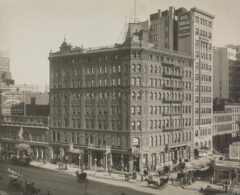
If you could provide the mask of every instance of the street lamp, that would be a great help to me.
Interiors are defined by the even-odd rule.
[[[79,168],[78,166],[79,170],[78,169],[79,173],[80,173],[81,160],[81,156],[80,154],[78,158],[79,160]]]
[[[121,170],[123,173],[124,169],[124,163],[121,159]]]
[[[95,171],[97,171],[97,158],[95,158]]]
[[[106,146],[106,157],[105,158],[107,159],[105,159],[106,173],[108,172],[108,154],[112,153],[111,152],[111,149]],[[110,167],[111,169],[111,164]]]

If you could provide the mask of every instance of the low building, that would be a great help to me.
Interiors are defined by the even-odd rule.
[[[21,144],[25,144],[29,145],[33,159],[49,159],[48,140],[48,126],[49,118],[47,117],[13,116],[2,116],[0,119],[0,157],[7,159],[9,159],[12,154],[16,154],[16,149],[17,145]]]
[[[240,120],[240,104],[238,103],[227,103],[222,105],[218,105],[218,107],[216,107],[218,111],[214,111],[213,116],[213,146],[216,151],[223,153],[228,153],[228,146],[234,141],[240,140],[239,139],[240,133],[239,135],[240,128],[239,124]]]
[[[18,91],[14,91],[6,90],[7,91],[2,91],[0,94],[0,114],[1,116],[18,115],[23,115],[24,113],[24,106],[23,93]]]
[[[240,142],[234,142],[236,143],[232,143],[229,147],[229,159],[238,160],[240,161]]]
[[[35,159],[49,159],[50,154],[49,153],[48,139],[49,119],[49,93],[39,93],[28,92],[16,90],[6,90],[1,92],[0,97],[0,135],[0,153],[3,158],[10,158],[11,155],[17,153],[17,145],[22,144],[28,145],[31,153],[31,156]]]
[[[227,179],[227,182],[232,184],[235,185],[240,185],[240,142],[236,142],[232,144],[231,144],[229,148],[229,159],[227,160],[217,160],[215,161],[214,172],[214,180],[218,183],[224,183]]]

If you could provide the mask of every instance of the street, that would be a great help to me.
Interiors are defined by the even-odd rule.
[[[23,175],[23,181],[34,182],[36,188],[41,188],[41,195],[47,195],[47,191],[51,191],[51,195],[67,195],[65,194],[74,195],[86,195],[84,194],[93,195],[121,195],[123,192],[126,195],[139,195],[148,194],[142,192],[136,191],[132,189],[116,186],[89,180],[88,184],[82,184],[77,181],[75,177],[62,173],[54,171],[42,169],[34,167],[24,167],[12,165],[0,162],[0,175],[2,178],[0,181],[0,190],[7,191],[11,193],[9,194],[15,195],[22,194],[11,188],[8,185],[8,174],[7,169],[10,168],[14,170]]]

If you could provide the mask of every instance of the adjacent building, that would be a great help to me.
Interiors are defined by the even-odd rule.
[[[240,63],[238,58],[237,58],[239,51],[238,53],[238,48],[235,47],[231,45],[227,45],[226,47],[215,47],[214,50],[214,64],[213,68],[214,72],[213,82],[214,90],[214,98],[222,98],[229,99],[229,98],[237,100],[240,96],[239,92],[238,92],[240,88],[239,84],[240,80],[239,81],[240,69]]]
[[[230,185],[235,186],[239,186],[240,182],[240,164],[239,159],[240,142],[233,142],[229,147],[229,159],[221,160],[217,160],[215,161],[214,172],[214,177],[215,183],[220,183],[224,184],[226,180]]]
[[[224,103],[223,106],[218,105],[219,108],[219,106],[223,109],[217,109],[219,110],[213,112],[213,147],[216,153],[228,153],[228,148],[231,143],[235,141],[239,140],[240,132],[240,104],[238,103]]]
[[[28,90],[25,88],[21,88],[21,86],[14,85],[14,82],[11,77],[10,66],[10,58],[6,52],[0,52],[0,157],[3,158],[8,159],[14,154],[16,155],[18,152],[17,146],[23,144],[27,144],[31,150],[31,154],[34,159],[49,159],[48,140],[49,107],[49,93],[44,93],[34,92],[32,88]]]
[[[49,111],[49,93],[32,93],[16,90],[8,90],[0,93],[0,157],[8,159],[13,154],[17,154],[17,149],[16,149],[19,144],[27,144],[31,152],[32,157],[35,159],[49,159],[48,141]]]
[[[197,8],[193,8],[189,10],[182,8],[176,9],[171,6],[168,10],[162,11],[160,10],[156,13],[150,15],[150,42],[154,44],[156,47],[166,49],[176,50],[182,53],[189,54],[194,57],[194,70],[193,74],[194,80],[194,96],[193,94],[194,102],[194,137],[194,146],[197,152],[200,150],[207,152],[211,152],[212,140],[212,108],[213,86],[213,59],[212,38],[213,22],[214,16],[211,14]],[[201,147],[201,142],[204,145]]]

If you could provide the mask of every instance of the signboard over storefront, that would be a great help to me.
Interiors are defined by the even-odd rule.
[[[24,111],[23,94],[21,92],[13,91],[9,91],[1,94],[1,114],[4,115],[21,115],[25,112]]]
[[[230,145],[229,146],[229,159],[236,160],[240,160],[240,142],[235,142]]]

